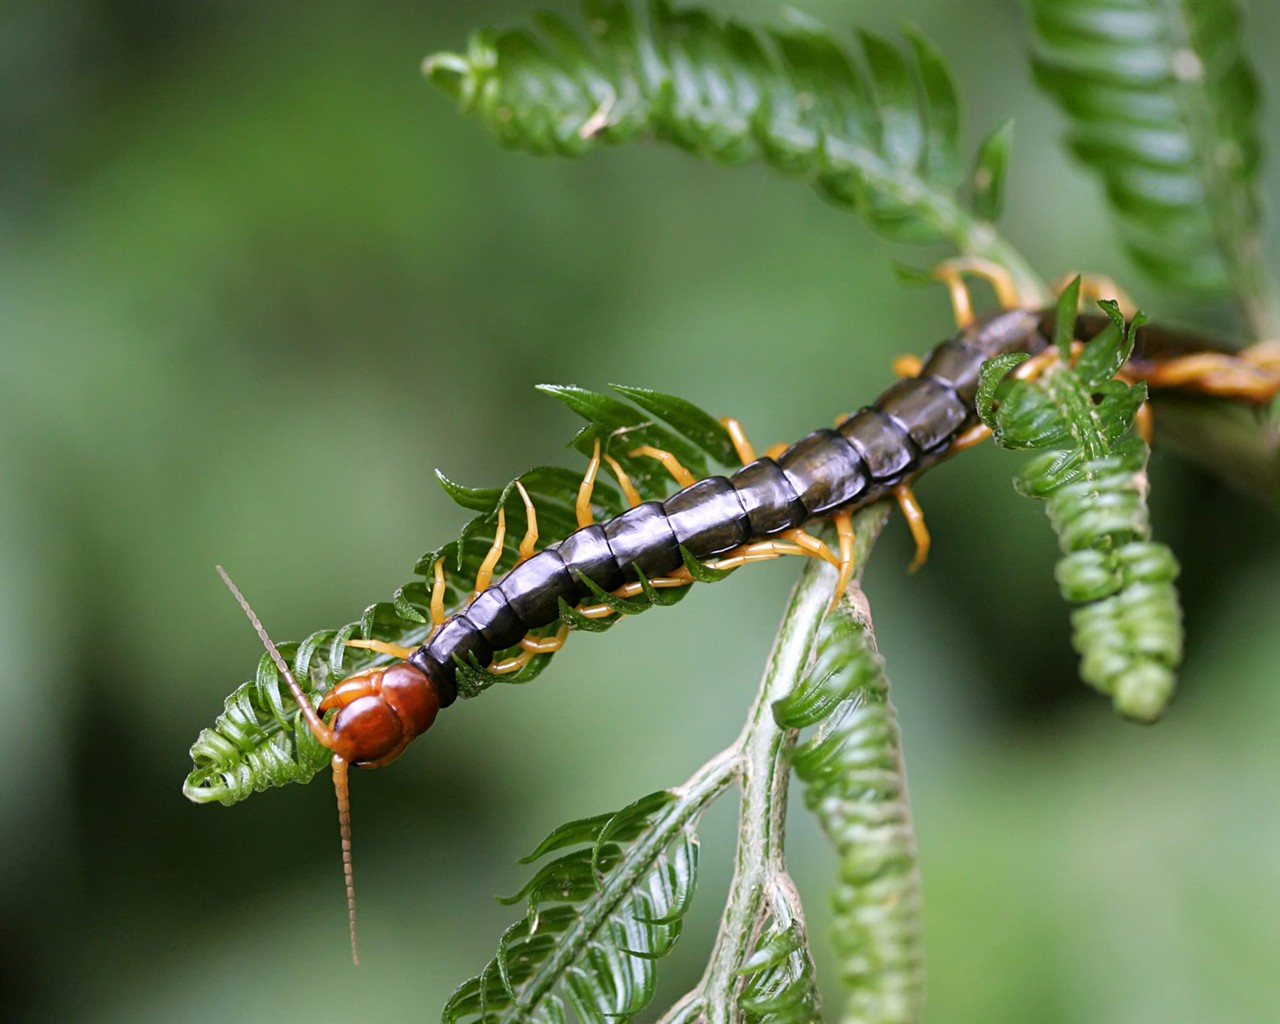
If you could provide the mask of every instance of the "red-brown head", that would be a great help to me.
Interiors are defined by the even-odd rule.
[[[438,691],[428,675],[409,662],[398,662],[391,665],[376,667],[349,677],[333,688],[320,703],[318,711],[322,714],[336,707],[339,712],[328,722],[329,747],[346,761],[359,767],[380,767],[396,759],[412,739],[426,730],[434,721],[440,706]]]

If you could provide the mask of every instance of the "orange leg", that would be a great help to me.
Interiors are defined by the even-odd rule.
[[[736,418],[724,417],[720,421],[727,431],[733,444],[737,455],[740,461],[744,466],[756,461],[757,457],[754,447],[747,438],[740,422]]]
[[[629,506],[633,508],[641,504],[643,500],[630,478],[618,461],[605,453],[603,457],[616,477],[627,501]]]
[[[958,436],[952,443],[948,452],[952,454],[965,450],[978,444],[991,435],[991,429],[980,423],[970,428]]]
[[[497,674],[510,674],[518,671],[526,665],[537,655],[556,652],[562,648],[568,636],[568,626],[561,626],[555,635],[548,637],[537,637],[527,636],[520,641],[521,654],[493,663],[487,671]]]
[[[796,544],[780,541],[758,541],[732,550],[716,559],[706,563],[709,568],[720,570],[730,570],[752,562],[768,560],[784,555],[805,555],[810,553]],[[667,588],[688,585],[695,581],[686,568],[682,567],[664,577],[656,577],[647,582],[655,588]],[[603,618],[615,613],[613,609],[603,603],[578,607],[577,612],[587,618]],[[614,596],[625,598],[636,597],[644,591],[640,582],[632,582],[612,592]]]
[[[818,538],[799,528],[794,528],[778,535],[784,539],[790,541],[812,556],[826,561],[833,565],[838,567],[840,562],[827,545]]]
[[[765,450],[764,457],[771,459],[776,459],[785,452],[787,451],[790,445],[784,442],[780,442]]]
[[[839,564],[839,574],[830,607],[834,609],[845,592],[852,576],[854,565],[854,543],[855,537],[852,525],[852,518],[850,512],[839,512],[832,517],[837,530],[840,557]]]
[[[1280,346],[1275,342],[1263,342],[1235,355],[1223,353],[1201,353],[1161,361],[1149,372],[1143,375],[1152,388],[1179,388],[1190,391],[1262,403],[1272,400],[1280,391]]]
[[[492,580],[493,572],[502,554],[506,528],[505,515],[505,509],[499,506],[495,535],[490,548],[478,569],[472,594],[470,600],[474,600],[478,595],[489,587]]]
[[[444,602],[446,590],[444,571],[444,560],[442,556],[435,561],[433,569],[433,583],[430,600],[430,609],[432,625],[432,633],[439,629],[445,620]]]
[[[894,488],[892,492],[906,518],[916,544],[916,555],[908,569],[909,572],[916,572],[925,562],[932,542],[925,523],[923,512],[908,483],[903,483]]]
[[[976,257],[963,257],[943,261],[933,270],[933,276],[943,282],[948,288],[957,325],[962,328],[968,327],[975,319],[971,293],[963,278],[966,274],[980,277],[990,283],[1002,308],[1011,309],[1034,304],[1030,297],[1025,298],[1019,293],[1014,279],[1004,268],[988,260]]]
[[[695,477],[681,464],[673,453],[647,445],[645,445],[629,452],[630,457],[647,456],[658,460],[682,488],[690,486],[696,481]]]
[[[406,647],[392,643],[370,639],[354,639],[345,641],[345,646],[373,651],[402,660],[406,659],[418,648],[414,647]]]
[[[516,565],[531,557],[535,552],[535,546],[539,536],[536,510],[523,484],[517,478],[515,485],[522,499],[526,511],[527,525],[526,531],[518,548]]]
[[[579,529],[593,524],[594,518],[591,506],[591,498],[600,463],[600,442],[598,438],[594,440],[593,453],[579,488],[575,508]]]
[[[904,354],[895,358],[892,364],[892,369],[896,375],[906,378],[915,377],[919,375],[923,366],[923,362],[920,357],[912,354]]]

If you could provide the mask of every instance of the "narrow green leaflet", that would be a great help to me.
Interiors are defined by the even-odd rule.
[[[468,602],[478,568],[493,544],[499,508],[503,509],[507,527],[495,580],[515,563],[527,520],[523,500],[513,481],[502,488],[470,488],[439,475],[444,490],[462,507],[478,514],[464,526],[458,539],[425,554],[414,567],[416,577],[396,590],[390,601],[369,605],[359,619],[338,629],[316,631],[301,643],[280,645],[305,693],[315,706],[329,688],[353,673],[390,659],[344,645],[356,637],[415,647],[429,635],[432,587],[437,563],[444,569],[444,611],[450,615]],[[229,698],[213,726],[202,731],[191,749],[193,769],[182,787],[192,802],[232,804],[266,788],[309,780],[327,764],[329,755],[312,736],[272,661],[264,654],[253,681],[242,685]],[[644,500],[661,500],[677,487],[658,460],[635,452],[646,445],[672,452],[698,477],[738,462],[726,430],[715,418],[685,400],[640,388],[617,388],[630,402],[576,387],[548,386],[541,388],[587,420],[572,446],[589,455],[598,439],[603,452],[618,462]],[[569,535],[578,527],[575,508],[583,470],[539,466],[518,477],[536,509],[540,548]],[[687,586],[658,590],[641,581],[643,593],[622,600],[601,592],[597,598],[620,614],[591,620],[563,607],[561,621],[571,629],[606,630],[625,615],[676,602],[688,592]],[[475,666],[458,666],[459,696],[471,698],[497,681],[519,684],[533,680],[553,655],[540,654],[515,674],[499,676]],[[592,506],[596,521],[619,514],[627,504],[603,468],[593,491]],[[725,573],[690,562],[690,575],[701,583],[723,578]]]
[[[791,751],[791,765],[805,786],[805,800],[838,850],[839,876],[833,893],[834,919],[831,936],[847,1001],[842,1019],[877,1024],[901,1024],[918,1020],[923,1000],[923,962],[920,882],[896,716],[888,695],[888,683],[866,624],[844,603],[824,623],[813,666],[794,692],[772,706],[778,724],[798,729],[818,724],[817,733]]]
[[[1158,280],[1213,294],[1235,294],[1250,312],[1256,332],[1276,327],[1273,299],[1262,259],[1258,84],[1242,46],[1242,18],[1235,0],[1031,0],[1035,76],[1070,118],[1068,142],[1075,154],[1101,177],[1130,253]]]
[[[1130,386],[1112,378],[1132,349],[1134,333],[1145,319],[1139,313],[1127,327],[1114,303],[1102,303],[1113,324],[1088,344],[1074,365],[1057,361],[1032,381],[999,382],[1008,368],[994,360],[983,369],[982,392],[993,397],[980,406],[981,414],[1002,448],[1048,449],[1027,462],[1014,481],[1018,492],[1043,501],[1063,554],[1054,572],[1064,599],[1078,606],[1072,613],[1073,644],[1081,657],[1081,677],[1111,698],[1118,712],[1143,723],[1158,720],[1172,697],[1182,652],[1181,611],[1174,582],[1179,568],[1167,546],[1152,541],[1145,495],[1148,448],[1140,438],[1127,436],[1146,393],[1145,384]],[[1059,321],[1074,321],[1073,310],[1059,309]]]
[[[587,1022],[626,1021],[649,1004],[656,984],[656,961],[668,953],[676,941],[692,899],[697,870],[697,842],[691,823],[700,806],[663,790],[646,797],[619,812],[582,819],[555,830],[525,862],[538,860],[553,852],[568,850],[542,865],[525,887],[507,902],[527,901],[527,915],[505,931],[494,959],[477,976],[462,984],[451,996],[441,1015],[445,1024],[557,1024],[574,1019]]]
[[[988,221],[998,213],[1009,138],[1003,128],[989,141],[976,168],[972,204],[961,195],[960,112],[954,85],[935,46],[914,32],[905,50],[871,33],[859,32],[857,54],[848,52],[819,25],[794,13],[786,26],[758,29],[657,0],[640,9],[620,0],[590,0],[584,4],[586,27],[579,30],[551,13],[537,16],[529,26],[475,32],[464,53],[439,53],[428,58],[423,67],[431,81],[458,100],[464,110],[482,120],[502,145],[541,154],[580,156],[603,146],[654,138],[726,164],[761,159],[785,173],[807,179],[830,200],[861,213],[881,233],[894,240],[916,242],[950,241],[963,252],[1000,259],[1029,290],[1038,288],[1038,279],[996,234]]]

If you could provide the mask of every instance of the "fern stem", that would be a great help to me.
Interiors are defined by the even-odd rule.
[[[836,573],[829,564],[810,559],[790,598],[746,725],[733,748],[741,764],[742,796],[735,870],[716,945],[695,997],[705,1008],[705,1019],[712,1024],[737,1024],[742,1018],[736,995],[741,982],[739,971],[765,919],[776,911],[791,918],[797,927],[804,928],[800,903],[784,865],[784,831],[790,770],[784,754],[795,741],[796,731],[779,727],[773,717],[772,704],[789,693],[806,672],[820,625],[828,610]],[[890,511],[882,502],[856,516],[855,564],[858,575],[875,543]]]

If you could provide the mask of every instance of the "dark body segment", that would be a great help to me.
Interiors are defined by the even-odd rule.
[[[599,588],[608,591],[619,589],[627,580],[613,553],[603,526],[596,524],[579,529],[559,544],[558,553],[577,584],[579,597],[586,598],[592,596],[593,590],[582,581],[588,580]]]
[[[500,587],[490,587],[475,598],[466,610],[466,617],[480,632],[484,639],[495,652],[516,644],[525,634],[527,629],[505,593]]]
[[[604,534],[617,563],[630,578],[635,576],[629,570],[632,566],[648,579],[670,572],[682,563],[678,541],[661,502],[652,501],[640,504],[604,524]]]
[[[970,416],[969,410],[950,387],[933,379],[921,376],[902,380],[887,391],[877,403],[877,410],[894,420],[907,434],[922,453],[930,453],[950,440]]]
[[[864,493],[870,481],[866,465],[856,447],[834,430],[818,430],[798,442],[780,456],[778,464],[802,502],[808,518],[820,517],[855,501]]]
[[[804,504],[789,481],[787,476],[771,458],[761,458],[739,470],[730,480],[747,515],[749,530],[752,536],[768,537],[802,525],[807,516]]]
[[[559,616],[559,599],[573,600],[577,590],[576,584],[557,549],[560,545],[552,545],[514,568],[502,579],[498,585],[528,630],[537,628],[553,621]]]
[[[1014,309],[980,320],[930,353],[918,377],[899,381],[870,406],[843,421],[836,430],[818,430],[791,447],[776,461],[759,458],[732,476],[702,479],[661,502],[646,502],[602,524],[587,526],[518,565],[456,615],[407,660],[430,675],[445,707],[456,698],[456,660],[489,664],[495,652],[516,643],[524,633],[558,621],[562,599],[572,607],[595,596],[585,580],[606,591],[616,590],[641,574],[652,579],[682,566],[681,546],[700,561],[728,552],[754,539],[780,534],[813,519],[868,505],[946,454],[958,433],[976,420],[972,409],[982,363],[998,353],[1019,351],[1035,354],[1048,344],[1041,314]]]
[[[749,518],[732,483],[724,477],[708,477],[678,492],[663,503],[664,512],[679,544],[685,547],[693,557],[700,560],[728,551],[745,543],[749,536]]]
[[[920,453],[904,428],[893,419],[872,408],[862,410],[840,423],[837,429],[839,434],[850,442],[858,451],[871,478],[878,483],[893,482],[905,476]]]

